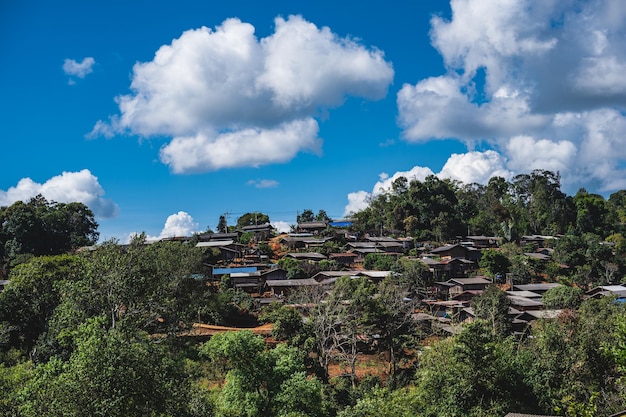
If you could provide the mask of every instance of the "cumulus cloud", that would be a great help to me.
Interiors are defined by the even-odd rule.
[[[249,180],[247,184],[256,188],[274,188],[278,186],[279,182],[275,180],[267,179],[258,179],[256,180]]]
[[[190,236],[194,233],[198,232],[199,224],[187,213],[183,211],[179,211],[178,213],[169,215],[158,238],[179,237],[185,237]]]
[[[527,172],[536,168],[560,171],[564,184],[594,184],[601,191],[614,190],[626,181],[616,180],[624,177],[623,162],[625,158],[626,88],[626,4],[618,0],[551,1],[451,0],[452,17],[448,20],[437,16],[431,19],[431,41],[444,60],[447,70],[445,74],[404,85],[397,94],[398,120],[407,141],[416,142],[453,138],[463,141],[471,148],[483,140],[502,155],[502,168],[515,173]],[[441,173],[458,177],[448,166]],[[453,164],[459,162],[457,157],[447,162]]]
[[[98,178],[86,169],[76,172],[64,172],[60,175],[51,178],[42,184],[36,182],[29,178],[22,178],[16,186],[10,187],[7,191],[0,190],[0,206],[7,206],[19,201],[27,201],[39,194],[43,195],[47,200],[61,203],[80,202],[89,207],[97,218],[110,218],[117,215],[118,207],[112,200],[104,198],[105,191],[99,183]]]
[[[95,61],[93,57],[85,57],[81,62],[71,59],[65,59],[63,66],[63,70],[65,74],[74,77],[83,78],[92,72]],[[70,84],[73,84],[73,79],[70,79]]]
[[[271,226],[275,228],[278,233],[289,233],[291,230],[291,224],[285,221],[273,221],[269,223],[271,224]]]
[[[508,180],[513,177],[513,173],[506,168],[506,160],[498,153],[491,150],[483,152],[478,152],[474,151],[463,154],[452,154],[447,161],[438,175],[441,178],[447,178],[459,181],[466,184],[475,183],[486,184],[492,176],[497,176],[502,177]]]
[[[230,167],[257,166],[288,161],[301,151],[319,152],[321,145],[316,118],[330,108],[340,106],[348,95],[374,100],[384,97],[394,74],[392,66],[378,49],[368,48],[349,38],[341,38],[326,27],[320,28],[298,16],[275,18],[275,33],[259,40],[255,35],[253,26],[234,18],[226,20],[214,30],[206,27],[187,31],[168,45],[161,46],[151,61],[134,65],[130,94],[116,97],[120,113],[96,124],[91,134],[109,136],[121,133],[129,133],[144,137],[169,136],[173,139],[161,149],[160,159],[176,173],[209,171]]]

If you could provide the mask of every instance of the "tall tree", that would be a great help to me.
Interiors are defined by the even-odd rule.
[[[600,236],[603,238],[611,234],[614,229],[614,223],[612,220],[608,204],[601,195],[588,193],[585,189],[580,189],[574,197],[576,209],[576,229],[580,234],[587,233],[592,233]]]
[[[237,227],[242,228],[246,226],[261,225],[269,223],[270,219],[268,215],[260,212],[248,212],[243,215],[237,219]]]
[[[226,233],[228,230],[227,224],[227,220],[225,215],[220,215],[218,222],[217,229],[218,232],[221,233]]]
[[[314,212],[310,209],[305,209],[301,213],[297,215],[297,223],[302,223],[311,222],[315,220]]]
[[[217,416],[244,416],[249,417],[301,415],[320,416],[322,412],[321,384],[315,377],[307,378],[302,353],[295,348],[280,344],[274,349],[267,349],[263,339],[249,331],[218,333],[201,347],[201,353],[226,372],[226,381],[217,401]]]
[[[26,353],[30,353],[39,337],[48,331],[49,321],[54,311],[60,302],[59,285],[62,281],[73,281],[78,279],[81,273],[82,265],[78,257],[67,255],[37,257],[12,269],[10,276],[10,281],[4,291],[0,292],[0,323],[3,323],[3,330],[10,339],[7,347],[23,348]]]
[[[98,225],[91,210],[81,203],[64,203],[48,202],[43,196],[38,195],[26,203],[19,201],[8,207],[0,208],[0,253],[3,257],[2,262],[5,266],[5,274],[7,270],[6,266],[11,263],[21,262],[30,256],[51,255],[61,254],[80,247],[95,244],[99,235],[97,231]]]
[[[476,297],[472,300],[472,306],[475,312],[477,318],[482,319],[490,325],[492,333],[494,337],[500,337],[507,336],[509,333],[511,322],[508,315],[510,303],[506,293],[495,285],[490,285],[480,296]]]
[[[80,326],[77,332],[75,349],[66,363],[55,357],[50,362],[39,365],[35,376],[25,387],[22,394],[25,401],[20,410],[24,416],[89,416],[104,415],[113,417],[122,416],[184,415],[186,411],[186,395],[188,388],[181,362],[168,353],[165,345],[140,333],[123,333],[115,329],[107,329],[104,318],[95,318]]]

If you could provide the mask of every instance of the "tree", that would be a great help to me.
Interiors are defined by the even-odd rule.
[[[470,416],[489,416],[498,417],[513,409],[525,412],[537,412],[536,401],[531,389],[525,382],[525,372],[529,365],[528,356],[518,350],[516,343],[510,338],[502,338],[493,334],[490,323],[479,319],[465,327],[460,334],[431,344],[428,350],[422,355],[416,378],[416,390],[418,398],[417,408],[424,417],[447,416],[453,417]]]
[[[302,211],[302,213],[297,215],[297,223],[302,223],[311,222],[315,220],[314,214],[312,210],[310,209],[306,209]]]
[[[598,300],[590,299],[583,302],[578,310],[566,310],[555,320],[538,320],[532,328],[532,337],[528,339],[528,350],[532,356],[531,365],[526,378],[530,382],[537,397],[539,406],[547,413],[559,412],[564,413],[567,409],[597,407],[596,415],[608,415],[626,407],[623,395],[623,389],[618,380],[620,374],[613,357],[607,353],[604,347],[617,345],[615,338],[616,318],[624,314],[624,306],[615,303],[609,297]]]
[[[583,292],[580,288],[564,285],[552,288],[544,293],[542,296],[542,301],[545,307],[549,309],[577,309],[583,301]]]
[[[228,229],[226,216],[224,215],[220,215],[218,222],[217,229],[218,232],[221,233],[227,233]]]
[[[378,340],[381,348],[387,351],[388,357],[390,379],[388,385],[394,388],[397,382],[397,363],[405,349],[412,350],[416,349],[417,333],[416,324],[412,316],[416,306],[416,302],[406,299],[406,288],[396,284],[392,278],[388,277],[379,284],[377,294],[374,300],[374,305],[371,315],[372,331],[379,335]]]
[[[316,215],[315,217],[315,221],[326,222],[331,221],[330,217],[327,214],[325,210],[321,209],[320,209]]]
[[[574,197],[574,201],[576,208],[576,229],[580,234],[587,233],[592,233],[604,237],[610,235],[614,229],[609,206],[605,200],[601,195],[588,193],[585,189],[580,189]]]
[[[484,249],[482,253],[479,263],[480,268],[484,270],[487,276],[493,278],[497,275],[500,274],[504,275],[509,272],[509,270],[511,263],[507,256],[501,252],[497,250],[493,249]]]
[[[272,336],[277,340],[290,342],[300,338],[305,333],[304,328],[303,316],[296,309],[277,303],[273,303],[263,309],[259,318],[261,322],[272,323]]]
[[[483,320],[491,326],[492,335],[500,337],[508,335],[511,323],[509,319],[508,313],[510,302],[506,293],[494,285],[490,285],[480,296],[476,297],[472,300],[472,304],[476,317]]]
[[[49,321],[54,311],[60,302],[59,285],[64,280],[75,280],[79,278],[81,272],[82,264],[78,257],[67,255],[37,257],[17,266],[11,271],[9,284],[0,294],[0,323],[4,323],[4,331],[11,335],[9,347],[23,348],[25,352],[30,353],[39,337],[48,331]]]
[[[362,398],[358,399],[355,405],[347,408],[338,413],[338,417],[377,417],[381,416],[392,417],[415,417],[419,408],[416,399],[415,389],[405,388],[393,390],[388,388],[375,387]]]
[[[391,270],[396,262],[396,257],[392,255],[381,253],[367,253],[364,259],[363,266],[366,269],[372,269],[382,271],[386,271]]]
[[[314,377],[308,378],[305,371],[302,353],[295,348],[280,344],[275,349],[267,349],[263,339],[249,331],[218,333],[201,347],[200,353],[217,365],[222,366],[226,374],[225,384],[217,401],[217,416],[265,416],[269,415],[282,416],[303,414],[317,416],[322,414],[321,383]]]
[[[105,318],[93,318],[78,328],[75,349],[66,363],[55,357],[47,363],[38,366],[34,377],[25,387],[22,395],[25,400],[20,410],[24,416],[94,416],[99,415],[114,416],[184,415],[186,393],[188,388],[182,368],[182,363],[168,354],[164,344],[148,338],[144,333],[123,333],[115,329],[107,329]]]
[[[64,203],[48,202],[43,196],[38,195],[26,203],[19,201],[8,207],[0,208],[0,253],[3,257],[2,261],[6,268],[7,264],[19,262],[22,257],[61,254],[82,246],[93,245],[98,240],[97,224],[94,219],[93,213],[83,203]]]
[[[261,225],[265,224],[270,223],[270,219],[268,215],[260,212],[248,212],[243,215],[237,219],[237,227],[241,229],[246,226]]]

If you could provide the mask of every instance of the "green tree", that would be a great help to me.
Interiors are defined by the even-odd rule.
[[[185,415],[185,398],[188,387],[182,368],[182,364],[170,355],[163,344],[148,338],[145,333],[130,334],[107,328],[105,318],[93,318],[79,328],[74,352],[66,363],[55,357],[49,362],[38,366],[34,377],[25,387],[23,393],[24,402],[20,409],[23,416],[94,416],[98,415],[115,416],[140,416]]]
[[[48,331],[49,320],[60,301],[59,286],[62,281],[78,279],[82,266],[79,258],[75,256],[64,255],[38,257],[17,266],[11,271],[10,280],[4,291],[0,292],[0,321],[10,337],[7,347],[15,347],[22,348],[25,352],[30,353],[39,337]]]
[[[248,212],[243,215],[237,219],[237,227],[240,229],[246,226],[261,225],[265,224],[270,223],[270,219],[268,215],[260,212]]]
[[[228,229],[226,215],[220,215],[218,222],[217,229],[218,232],[221,233],[227,233]]]
[[[217,416],[268,416],[308,415],[313,416],[322,415],[322,384],[314,377],[307,377],[301,352],[295,348],[280,344],[274,349],[266,348],[264,340],[248,331],[222,333],[214,336],[201,347],[201,353],[217,365],[223,366],[226,373],[226,380],[217,402]]]
[[[297,223],[302,223],[311,222],[315,220],[314,212],[310,209],[305,209],[301,213],[297,215]]]
[[[558,320],[538,320],[532,328],[532,338],[528,338],[528,348],[532,356],[531,367],[526,378],[531,384],[538,399],[538,403],[545,413],[564,413],[568,409],[597,407],[596,415],[608,415],[626,407],[622,389],[618,382],[619,370],[611,356],[606,354],[605,346],[615,345],[614,333],[616,318],[623,314],[624,306],[616,304],[609,297],[599,300],[585,300],[578,310],[567,310],[561,313]]]
[[[275,339],[281,341],[294,341],[300,337],[305,333],[303,318],[299,312],[293,308],[277,303],[273,303],[264,308],[259,317],[261,322],[270,323],[272,324],[272,334]]]
[[[510,304],[507,294],[495,285],[490,285],[480,296],[476,297],[472,300],[472,304],[476,317],[483,320],[490,325],[493,337],[499,336],[499,337],[508,335],[511,327],[511,322],[508,315]]]
[[[605,200],[601,195],[588,193],[585,189],[580,189],[574,197],[574,201],[576,208],[576,228],[579,234],[588,233],[592,233],[600,236],[603,238],[611,234],[614,229],[614,221],[611,217],[609,206]]]
[[[542,295],[542,301],[546,308],[551,309],[577,309],[583,301],[583,292],[580,288],[563,285],[558,287],[552,288]]]
[[[487,276],[494,278],[498,274],[504,275],[509,272],[509,270],[511,263],[507,256],[501,252],[497,250],[493,249],[484,249],[482,253],[479,263],[480,268],[484,270]]]
[[[471,416],[502,416],[510,410],[518,410],[522,412],[537,412],[536,401],[529,386],[525,382],[525,371],[528,367],[528,357],[520,353],[513,339],[494,336],[489,322],[478,320],[465,327],[459,335],[436,342],[422,355],[416,378],[416,390],[418,397],[418,408],[423,416],[448,416],[452,417]]]
[[[370,269],[382,271],[387,271],[391,270],[394,266],[396,262],[396,256],[382,253],[367,253],[364,259],[363,266],[366,269]]]
[[[26,203],[19,201],[8,207],[0,207],[0,253],[4,267],[4,274],[8,272],[8,264],[21,262],[30,256],[51,255],[62,254],[82,246],[93,245],[98,239],[97,224],[94,219],[93,213],[83,203],[64,203],[48,202],[43,196],[38,195]]]
[[[405,351],[414,351],[417,346],[418,337],[416,324],[412,316],[417,303],[406,298],[407,288],[396,283],[389,276],[379,284],[376,297],[374,297],[374,303],[370,321],[374,332],[379,335],[378,341],[380,348],[384,349],[387,353],[389,365],[389,379],[388,386],[395,387],[397,383],[398,360],[403,357]]]
[[[376,417],[380,416],[393,417],[415,417],[419,410],[414,389],[405,388],[394,390],[387,388],[376,387],[361,398],[352,406],[348,407],[337,414],[338,417]]]

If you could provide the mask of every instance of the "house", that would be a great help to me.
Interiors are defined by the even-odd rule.
[[[551,256],[541,252],[531,252],[529,253],[524,253],[524,255],[532,259],[540,261],[547,261],[551,259]]]
[[[199,241],[210,241],[221,240],[219,241],[230,240],[236,241],[239,237],[240,233],[238,232],[231,233],[202,233],[198,235]]]
[[[461,258],[455,258],[451,259],[440,260],[440,264],[444,267],[442,269],[446,276],[451,277],[464,277],[468,275],[468,271],[472,271],[476,269],[477,265],[473,262],[467,259]]]
[[[284,297],[290,295],[294,291],[301,288],[311,287],[315,287],[321,285],[317,281],[311,278],[305,279],[298,279],[290,280],[286,279],[274,280],[267,280],[265,283],[265,287],[270,291],[272,295],[275,295],[279,297]]]
[[[305,236],[293,236],[289,235],[291,236],[284,237],[279,240],[279,243],[286,246],[290,249],[307,249],[318,248],[322,246],[327,242],[333,240],[333,237],[317,238],[311,235]]]
[[[524,291],[530,291],[542,295],[550,289],[563,285],[558,283],[537,283],[535,284],[521,284],[513,285],[513,290]]]
[[[429,313],[430,314],[436,317],[442,317],[447,318],[458,317],[463,309],[469,307],[469,303],[460,301],[451,300],[447,301],[427,300],[423,300],[422,304]]]
[[[466,236],[464,241],[471,243],[471,246],[478,248],[491,248],[498,247],[498,244],[501,239],[500,237],[486,236]]]
[[[240,289],[246,292],[254,294],[254,293],[261,294],[267,280],[285,280],[287,277],[287,271],[281,268],[274,268],[263,271],[230,272],[230,276],[233,287]],[[246,268],[238,268],[242,270]]]
[[[329,225],[329,223],[325,221],[314,221],[310,222],[302,222],[297,224],[297,232],[308,232],[318,234],[323,231],[327,229]]]
[[[542,295],[531,291],[525,291],[513,290],[511,291],[506,291],[507,295],[514,296],[523,297],[535,300],[537,300],[541,301]]]
[[[375,243],[374,247],[379,249],[384,252],[396,253],[400,253],[404,252],[405,244],[394,238],[388,237],[378,237],[370,236],[365,239],[368,242]]]
[[[358,276],[362,276],[367,277],[371,280],[375,282],[379,282],[381,281],[392,274],[392,271],[387,271],[365,270],[360,270],[362,271],[358,271]]]
[[[327,258],[326,256],[320,253],[316,252],[305,252],[301,253],[289,253],[284,256],[295,259],[299,261],[314,262],[318,262],[322,260],[326,260]]]
[[[538,248],[541,247],[545,247],[546,240],[547,241],[558,239],[553,236],[537,235],[527,235],[521,237],[520,242],[520,246],[530,245],[531,244]]]
[[[260,278],[260,273],[258,270],[253,272],[237,273],[230,273],[231,282],[234,288],[242,290],[249,293],[262,293],[262,284]]]
[[[607,285],[605,286],[599,286],[592,289],[586,292],[585,295],[590,298],[600,298],[604,296],[614,296],[620,299],[626,299],[626,286],[620,285]]]
[[[341,267],[346,267],[353,266],[358,256],[357,254],[348,252],[342,253],[333,253],[329,254],[328,259],[336,262]]]
[[[215,248],[219,250],[222,262],[230,262],[238,258],[242,258],[244,254],[245,247],[242,245],[236,243],[232,240],[211,240],[207,241],[201,241],[196,244],[196,247],[201,248]]]
[[[439,256],[442,258],[450,258],[448,259],[457,258],[466,258],[467,252],[467,248],[459,244],[453,244],[449,245],[445,245],[431,250],[430,253],[434,255]]]
[[[528,298],[524,297],[507,295],[511,306],[516,309],[520,311],[538,310],[542,310],[544,307],[542,301]]]
[[[465,291],[476,290],[482,291],[493,282],[490,280],[483,277],[474,277],[472,278],[453,278],[443,282],[435,282],[434,284],[437,295],[440,298],[446,299],[449,297],[453,297],[462,293]]]
[[[0,280],[0,291],[1,293],[4,289],[7,284],[8,286],[9,280]]]
[[[271,237],[274,230],[270,223],[267,223],[262,225],[253,225],[245,226],[241,228],[242,233],[252,233],[257,241],[262,241],[267,240]]]

